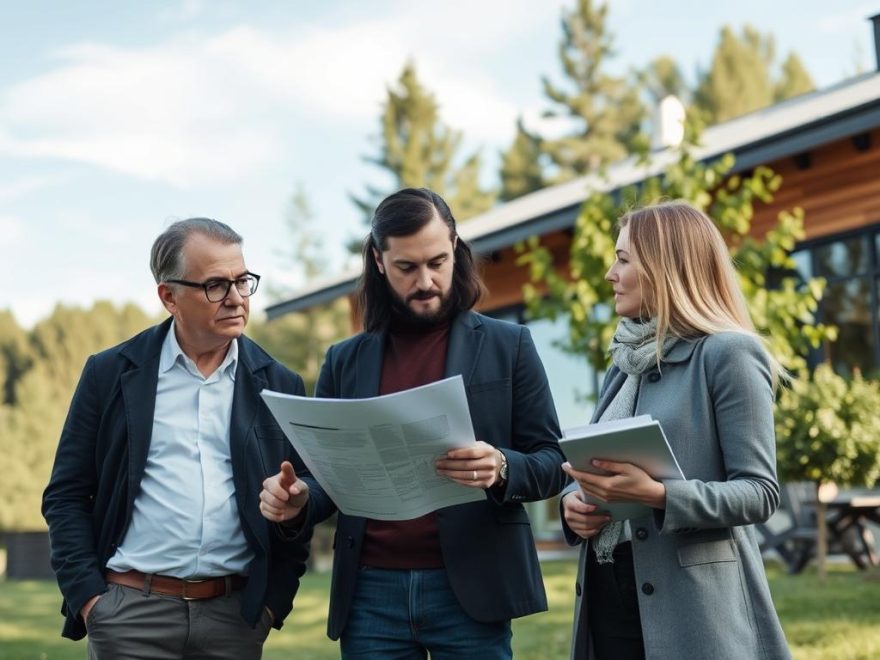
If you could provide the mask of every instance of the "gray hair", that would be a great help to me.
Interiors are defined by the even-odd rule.
[[[183,261],[183,249],[188,238],[194,234],[200,234],[224,244],[240,244],[244,241],[241,236],[227,225],[214,219],[204,218],[190,218],[175,222],[156,238],[152,247],[150,257],[150,265],[152,273],[157,284],[173,279],[181,279],[185,273],[185,265]]]

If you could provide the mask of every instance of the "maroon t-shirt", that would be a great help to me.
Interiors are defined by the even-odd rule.
[[[450,326],[447,322],[426,331],[422,328],[414,328],[398,324],[392,324],[387,337],[380,383],[379,394],[387,394],[427,384],[442,379],[445,366]],[[367,520],[360,565],[378,568],[407,569],[423,569],[444,567],[440,548],[436,512],[421,517],[404,521],[387,521]]]

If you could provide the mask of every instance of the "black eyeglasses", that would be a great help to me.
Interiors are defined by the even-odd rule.
[[[260,279],[259,275],[248,272],[234,280],[213,278],[201,283],[178,279],[169,279],[165,282],[196,288],[202,288],[209,302],[220,302],[226,299],[233,285],[234,285],[238,294],[243,297],[249,297],[256,292]]]

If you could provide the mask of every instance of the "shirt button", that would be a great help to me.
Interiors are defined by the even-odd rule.
[[[662,375],[658,372],[653,372],[648,375],[648,380],[653,383],[659,381]]]
[[[654,586],[650,583],[648,582],[644,582],[641,588],[642,592],[646,595],[650,595],[654,593]]]
[[[642,541],[648,538],[648,533],[646,529],[641,527],[636,530],[635,534],[637,539]]]

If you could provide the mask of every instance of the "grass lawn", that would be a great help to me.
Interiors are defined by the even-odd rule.
[[[825,586],[819,586],[813,571],[792,577],[771,566],[768,571],[774,598],[795,658],[799,660],[852,660],[880,658],[880,581],[870,582],[848,565],[833,565]],[[3,660],[80,659],[85,658],[85,642],[73,643],[60,637],[61,616],[57,613],[61,598],[53,582],[0,582],[0,656]],[[567,658],[575,567],[572,561],[546,562],[543,567],[551,611],[514,621],[514,655],[519,660],[550,660]],[[270,660],[318,660],[338,658],[337,644],[324,637],[329,573],[306,575],[293,612],[283,631],[271,633],[263,656]]]

